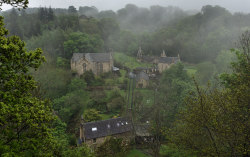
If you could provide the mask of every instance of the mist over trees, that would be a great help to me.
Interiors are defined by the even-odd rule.
[[[148,64],[138,63],[135,58],[140,46],[145,56],[159,56],[164,49],[167,56],[180,56],[181,62],[172,66],[155,79],[150,81],[148,89],[136,89],[134,101],[136,117],[135,122],[149,121],[151,129],[151,134],[156,140],[150,143],[148,154],[156,156],[249,156],[249,37],[250,21],[250,14],[232,13],[226,9],[219,6],[203,6],[199,13],[191,14],[176,7],[151,6],[150,8],[144,8],[129,4],[117,11],[110,10],[100,11],[94,7],[82,6],[78,8],[71,6],[67,9],[53,8],[44,8],[12,9],[3,13],[5,26],[9,32],[8,36],[2,22],[0,31],[2,46],[0,45],[1,86],[0,97],[1,108],[0,121],[0,140],[0,152],[9,155],[19,155],[42,156],[46,153],[53,156],[100,156],[104,153],[108,156],[126,156],[132,143],[127,143],[119,139],[109,139],[93,153],[85,145],[77,148],[77,140],[79,136],[80,119],[84,118],[88,122],[123,116],[126,114],[128,73],[132,68],[123,62],[133,63],[137,66],[148,66]],[[115,66],[119,67],[120,71],[116,73],[106,73],[96,77],[92,71],[85,72],[82,76],[76,77],[70,68],[70,60],[73,53],[98,53],[101,52],[109,52],[121,54],[120,58],[115,58]],[[31,116],[40,118],[33,123],[22,123],[27,121],[28,112],[32,112]],[[35,135],[30,138],[40,149],[35,152],[29,144],[30,135]],[[43,112],[38,115],[32,111],[34,106],[41,108],[34,111]],[[37,137],[37,134],[45,134],[49,134],[48,138]],[[22,65],[15,67],[15,63],[31,63],[28,65]],[[46,59],[42,65],[44,59],[41,55],[41,50],[35,48],[41,48]],[[238,44],[235,43],[243,32]],[[20,68],[24,68],[24,72],[19,72]],[[5,95],[9,92],[11,99]],[[46,151],[46,146],[51,148]],[[26,58],[27,62],[21,59]],[[21,124],[17,121],[21,119]],[[7,60],[4,56],[8,56]]]

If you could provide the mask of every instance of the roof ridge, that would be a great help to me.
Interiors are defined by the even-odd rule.
[[[118,117],[116,118],[111,118],[109,119],[96,121],[84,123],[85,124],[90,124],[99,123],[112,120],[123,119],[128,117]]]

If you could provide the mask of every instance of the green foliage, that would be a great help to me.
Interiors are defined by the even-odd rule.
[[[111,137],[106,140],[105,141],[102,145],[97,148],[96,152],[96,156],[99,157],[114,157],[112,156],[121,157],[125,157],[129,149],[129,145],[128,142],[120,138],[115,138]]]
[[[63,44],[65,40],[65,32],[60,29],[57,29],[49,31],[45,31],[39,36],[33,37],[28,40],[27,41],[27,49],[33,49],[37,47],[39,47],[43,49],[44,51],[48,53],[46,57],[47,59],[50,58],[55,59],[55,61],[58,56],[65,56],[63,46]]]
[[[168,108],[166,112],[167,118],[168,123],[169,123],[173,122],[177,113],[179,109],[183,107],[184,100],[188,92],[192,91],[192,86],[190,77],[188,76],[186,71],[184,71],[184,66],[181,62],[177,64],[172,66],[167,70],[164,72],[161,78],[160,83],[160,89],[161,95],[160,93],[159,97],[164,106]]]
[[[125,104],[124,96],[123,98],[120,94],[120,91],[118,90],[114,90],[109,96],[107,102],[108,102],[107,105],[108,111],[113,113],[116,112],[122,112],[120,111],[124,110]]]
[[[67,88],[68,90],[67,94],[59,98],[53,100],[54,107],[54,111],[55,109],[57,111],[59,116],[62,120],[68,124],[70,123],[68,122],[76,121],[78,117],[79,119],[80,117],[80,115],[84,108],[84,104],[89,101],[89,97],[87,92],[85,91],[86,85],[85,81],[81,79],[77,78],[73,78]]]
[[[88,86],[89,86],[93,85],[95,81],[95,77],[93,72],[91,71],[86,71],[82,76],[83,78],[86,82]]]
[[[84,121],[87,122],[97,121],[102,119],[101,115],[98,113],[100,112],[95,109],[88,109],[84,111],[83,116]]]
[[[3,26],[3,17],[0,17],[0,69],[0,121],[0,154],[4,156],[47,156],[51,155],[53,148],[53,141],[50,126],[51,123],[54,118],[50,104],[46,101],[39,100],[30,93],[37,87],[33,77],[29,73],[29,69],[37,69],[44,60],[41,49],[36,49],[36,50],[27,52],[25,49],[25,43],[16,36],[7,37],[7,31]]]
[[[94,155],[89,148],[85,145],[82,145],[84,146],[80,146],[75,148],[68,148],[67,150],[63,151],[63,152],[62,156],[65,157],[94,157]]]
[[[130,151],[129,151],[127,155],[125,156],[128,157],[149,157],[149,156],[143,153],[139,150],[135,149],[134,149]]]
[[[216,73],[216,68],[214,64],[210,62],[204,62],[197,65],[197,71],[196,75],[198,78],[198,79],[201,84],[205,84],[214,77],[215,71]]]
[[[232,68],[233,72],[230,74],[225,74],[221,75],[222,83],[226,87],[221,90],[217,88],[211,89],[212,88],[202,89],[196,83],[196,93],[192,93],[186,100],[186,107],[181,112],[175,128],[171,130],[171,134],[169,135],[169,139],[178,146],[187,149],[193,150],[199,156],[249,156],[249,149],[250,145],[248,136],[250,132],[249,119],[249,81],[250,83],[249,75],[250,63],[249,65],[250,36],[249,32],[245,32],[240,39],[241,49],[235,51],[237,56],[237,61],[232,63]]]
[[[231,68],[230,63],[234,60],[235,60],[236,57],[235,54],[229,51],[223,51],[219,53],[215,60],[216,62],[216,68],[218,73],[222,73],[227,72],[228,74],[231,70]]]
[[[67,92],[67,85],[69,84],[71,77],[71,72],[67,70],[63,69],[56,68],[50,64],[45,64],[38,69],[38,71],[33,73],[33,74],[38,81],[41,86],[41,93],[44,93],[43,97],[53,99],[58,98],[66,94]]]
[[[57,112],[58,110],[58,114],[61,119],[68,124],[73,121],[76,121],[79,117],[80,119],[80,114],[83,112],[84,106],[89,99],[88,94],[83,90],[78,90],[66,94],[66,95],[56,99],[53,100],[54,108]]]
[[[71,92],[80,90],[84,90],[86,87],[86,82],[82,79],[78,78],[74,78],[71,80],[71,84],[70,82],[68,89],[69,87],[68,91]]]
[[[114,53],[114,60],[119,63],[125,67],[132,69],[136,68],[137,67],[150,67],[153,65],[151,64],[137,62],[136,58],[129,56],[123,53]]]
[[[188,157],[195,157],[195,155],[191,152],[187,152],[189,151],[182,150],[177,147],[173,145],[162,145],[160,152],[160,155],[163,157],[185,157],[183,156]]]
[[[29,2],[27,1],[29,0],[2,0],[1,4],[0,2],[0,6],[1,8],[3,4],[9,4],[14,7],[17,7],[26,8]]]
[[[66,68],[70,67],[69,66],[69,61],[66,59],[61,57],[57,57],[56,64],[57,67]]]
[[[92,91],[90,97],[91,97],[91,101],[89,101],[87,105],[89,109],[90,108],[93,108],[99,111],[105,112],[106,110],[107,112],[107,106],[106,97],[107,97],[105,92],[96,91]]]
[[[73,6],[69,6],[68,11],[69,14],[77,14],[77,11],[75,7]]]
[[[85,7],[80,6],[79,9],[79,14],[82,15],[93,17],[95,17],[98,13],[98,9],[93,6],[92,7],[84,6]]]
[[[64,43],[64,50],[66,53],[68,58],[72,56],[73,53],[94,53],[99,52],[102,50],[103,42],[101,38],[97,35],[90,35],[83,33],[79,32],[75,32],[73,33],[72,33],[68,36],[66,41]]]

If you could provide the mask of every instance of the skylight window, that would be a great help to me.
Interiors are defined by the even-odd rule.
[[[91,129],[93,130],[91,131],[97,131],[97,128],[95,127]]]
[[[108,124],[107,127],[110,128],[110,124]]]
[[[118,122],[117,124],[118,128],[120,125]]]

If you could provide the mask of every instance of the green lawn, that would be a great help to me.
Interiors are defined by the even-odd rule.
[[[141,63],[137,61],[135,57],[132,57],[127,55],[123,53],[120,53],[116,52],[115,54],[114,52],[114,57],[115,61],[121,64],[126,67],[131,69],[135,69],[137,67],[150,67],[153,65],[151,64],[145,63]]]
[[[151,157],[147,155],[136,149],[131,150],[129,153],[128,153],[126,157]]]
[[[149,89],[138,89],[140,88],[136,89],[136,91],[141,92],[139,93],[143,96],[143,100],[142,101],[144,106],[152,106],[154,102],[154,91]]]
[[[110,114],[100,114],[102,118],[102,120],[106,120],[112,118],[114,116]]]
[[[187,72],[187,74],[191,77],[195,75],[197,71],[197,67],[194,65],[186,63],[184,63],[184,68]]]

